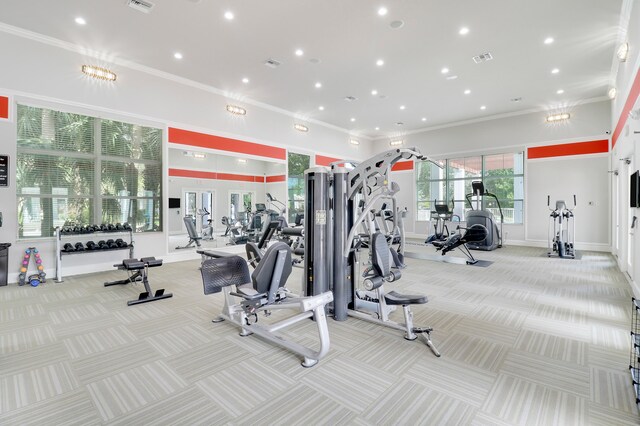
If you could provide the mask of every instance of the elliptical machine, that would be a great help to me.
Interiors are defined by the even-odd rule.
[[[573,210],[576,208],[576,197],[574,193],[573,197],[574,205],[573,209],[568,209],[564,200],[557,200],[555,203],[555,209],[551,209],[550,204],[550,198],[549,194],[547,204],[550,211],[548,231],[549,237],[548,250],[547,257],[555,256],[562,258],[570,258],[574,259],[576,255],[574,247],[575,237],[575,226]],[[551,234],[551,224],[553,221],[553,234]]]
[[[437,241],[446,241],[450,235],[450,233],[447,225],[447,221],[452,221],[455,217],[459,223],[460,221],[460,216],[453,213],[454,204],[452,199],[451,208],[443,201],[439,203],[437,200],[434,200],[434,206],[435,210],[430,211],[430,220],[433,221],[434,233],[428,236],[424,244],[431,244]]]
[[[488,231],[487,237],[482,241],[469,242],[467,245],[468,249],[491,251],[497,248],[501,248],[503,244],[503,230],[504,216],[498,199],[496,195],[485,190],[484,186],[482,181],[472,181],[472,193],[466,194],[466,199],[472,210],[467,212],[466,217],[467,228],[472,228],[473,225],[479,224],[485,227]],[[500,229],[498,230],[494,214],[487,209],[482,209],[481,201],[481,197],[490,197],[494,199],[498,207],[500,214]],[[471,200],[472,195],[476,197],[476,203],[475,210]]]

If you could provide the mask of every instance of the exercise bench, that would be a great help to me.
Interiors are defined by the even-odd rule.
[[[123,285],[136,282],[141,280],[146,290],[140,294],[137,300],[131,300],[127,302],[128,306],[139,304],[172,297],[172,293],[165,293],[165,289],[158,289],[154,295],[148,281],[148,268],[162,266],[164,260],[153,257],[146,257],[139,259],[125,259],[119,264],[113,265],[119,270],[126,270],[129,275],[127,279],[108,282],[103,283],[105,287],[115,285]]]

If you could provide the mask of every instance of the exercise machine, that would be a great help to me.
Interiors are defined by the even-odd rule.
[[[548,251],[547,253],[548,257],[555,256],[562,258],[576,258],[574,246],[575,240],[575,228],[574,215],[573,211],[577,207],[575,194],[573,195],[574,207],[570,210],[563,199],[555,201],[555,209],[550,208],[550,198],[549,194],[547,204],[550,211],[548,231],[549,236]],[[551,233],[552,224],[553,222],[553,233]]]
[[[211,214],[206,208],[196,210],[201,219],[202,227],[201,236],[203,240],[215,240],[214,234],[213,222],[211,218]],[[205,217],[210,216],[206,221],[205,225]]]
[[[466,222],[467,228],[471,228],[474,224],[479,224],[485,227],[488,231],[488,235],[483,241],[466,243],[469,249],[478,250],[491,251],[502,247],[503,241],[503,228],[504,216],[498,199],[496,195],[485,190],[484,186],[482,181],[472,181],[472,193],[466,194],[466,199],[472,210],[468,211],[466,215]],[[497,205],[500,215],[500,230],[498,228],[494,214],[483,206],[485,197],[489,197],[494,199]],[[474,208],[471,197],[476,197],[475,208]]]
[[[350,316],[402,331],[406,339],[415,340],[420,336],[436,356],[440,355],[430,337],[432,327],[414,327],[411,306],[428,303],[427,297],[422,295],[406,295],[393,291],[385,293],[384,284],[398,281],[401,277],[398,252],[389,246],[388,238],[397,234],[404,241],[404,230],[401,225],[402,210],[398,208],[395,195],[401,188],[389,179],[391,167],[398,161],[413,159],[431,161],[414,148],[389,150],[360,163],[345,161],[331,164],[330,168],[316,167],[305,170],[305,244],[304,271],[305,295],[313,296],[332,290],[334,299],[331,308],[334,320],[343,321]],[[391,218],[392,228],[388,235],[375,230],[375,207],[385,201],[394,213]],[[366,237],[369,243],[368,257],[361,262],[367,267],[361,277],[356,271],[361,261],[362,223],[368,222]],[[400,305],[403,311],[405,323],[398,323],[390,320],[390,313]],[[352,164],[353,168],[340,166],[347,163]]]
[[[145,291],[140,293],[138,299],[132,300],[127,302],[128,307],[129,306],[173,297],[172,293],[165,293],[165,289],[158,289],[154,294],[150,286],[148,279],[148,269],[152,267],[157,267],[162,266],[164,260],[153,257],[145,257],[140,259],[125,259],[119,264],[113,265],[119,270],[123,270],[127,271],[128,277],[127,279],[105,282],[103,286],[123,285],[140,281],[144,284]]]
[[[198,235],[196,228],[195,219],[192,215],[188,215],[183,218],[183,221],[187,230],[189,239],[188,243],[184,246],[177,246],[176,249],[184,249],[191,248],[195,244],[198,248],[201,247],[201,243],[202,237]]]
[[[474,265],[479,262],[472,254],[469,249],[468,244],[477,244],[482,242],[487,238],[488,230],[482,224],[474,224],[467,228],[457,227],[458,232],[451,235],[443,241],[433,241],[432,244],[438,249],[435,251],[441,251],[443,256],[457,248],[467,257],[466,264],[470,265]]]
[[[291,250],[285,243],[277,242],[269,247],[251,274],[244,258],[237,256],[206,259],[202,264],[201,271],[205,295],[223,292],[225,301],[221,315],[212,322],[229,321],[241,328],[240,336],[247,336],[253,334],[302,356],[302,367],[313,367],[328,353],[330,343],[325,310],[325,305],[333,300],[333,295],[329,290],[314,296],[299,297],[287,291],[285,284],[292,271],[291,262]],[[296,342],[288,340],[277,331],[311,318],[314,320],[318,333],[320,345],[318,351]],[[268,317],[272,311],[284,309],[298,311],[295,315],[278,321],[262,325],[258,324],[260,313]]]
[[[446,202],[434,200],[434,209],[430,213],[430,219],[433,223],[434,233],[428,236],[424,244],[429,244],[440,241],[444,241],[451,235],[446,222],[451,221],[455,218],[460,222],[460,216],[453,213],[454,204],[452,200],[450,209]]]

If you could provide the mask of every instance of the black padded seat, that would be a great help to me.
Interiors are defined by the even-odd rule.
[[[384,298],[387,305],[402,305],[425,304],[429,301],[426,295],[408,295],[397,293],[396,291],[392,291],[385,294]]]

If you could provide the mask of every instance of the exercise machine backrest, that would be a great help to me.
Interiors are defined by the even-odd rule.
[[[251,276],[254,289],[260,293],[268,293],[268,302],[270,303],[274,301],[276,293],[279,287],[283,287],[292,271],[291,248],[283,242],[276,242],[267,249]],[[276,270],[277,267],[282,267],[281,271]],[[281,263],[278,261],[281,256],[283,256]]]

